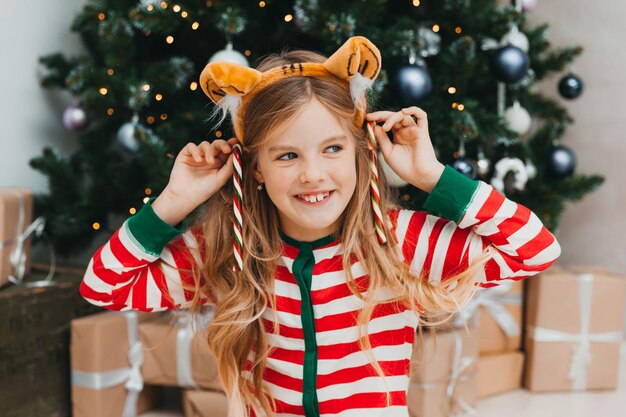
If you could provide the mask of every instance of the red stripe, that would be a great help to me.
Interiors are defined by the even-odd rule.
[[[475,218],[479,220],[479,223],[483,223],[484,221],[492,219],[505,201],[505,197],[494,189],[492,189],[489,195],[484,203],[477,213]]]
[[[160,308],[174,309],[174,303],[172,298],[167,289],[167,285],[165,281],[166,280],[165,276],[163,272],[159,267],[158,263],[154,263],[149,265],[149,269],[151,273],[154,278],[155,283],[161,292],[161,297]]]
[[[373,393],[363,393],[355,394],[345,398],[325,401],[319,403],[320,414],[334,414],[351,409],[359,409],[386,408],[387,394],[386,392],[379,393],[375,392]],[[392,391],[390,394],[390,405],[406,405],[406,391]]]
[[[407,334],[416,331],[410,326],[405,326],[398,329],[381,331],[381,332],[370,334],[369,337],[372,348],[380,346],[394,346],[404,344],[407,339]],[[350,354],[361,351],[358,340],[353,342],[341,343],[325,346],[318,346],[318,360],[327,360],[340,359]]]
[[[437,218],[437,219],[431,229],[428,238],[428,244],[427,253],[422,269],[422,276],[429,277],[433,259],[435,255],[435,250],[438,239],[443,227],[448,221],[442,218]]]
[[[133,309],[138,309],[142,311],[150,311],[152,310],[147,308],[147,302],[146,298],[147,290],[147,279],[148,269],[146,268],[140,270],[137,278],[132,285],[132,298],[131,303]]]
[[[378,376],[372,364],[368,363],[367,365],[342,369],[326,375],[317,374],[317,388],[319,389],[338,384],[352,383],[365,378]],[[389,376],[394,376],[409,375],[410,369],[410,359],[406,359],[391,361],[378,361],[383,371],[384,375]]]
[[[320,332],[345,329],[353,327],[357,325],[357,320],[358,310],[356,311],[352,311],[330,315],[316,319],[315,324],[316,331]],[[391,316],[395,314],[400,314],[408,309],[408,307],[404,306],[399,302],[390,302],[376,305],[372,313],[372,319]],[[398,320],[405,320],[401,317],[398,317]]]
[[[407,228],[402,248],[402,252],[406,263],[410,264],[414,257],[418,239],[421,231],[427,218],[427,213],[423,212],[412,212]]]
[[[469,242],[471,229],[465,229],[457,228],[453,230],[449,243],[448,249],[445,255],[444,263],[442,273],[442,281],[455,275],[467,269],[468,264],[462,260],[463,250],[467,241]],[[469,245],[468,243],[467,253],[469,253]]]

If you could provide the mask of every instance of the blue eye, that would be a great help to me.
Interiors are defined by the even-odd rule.
[[[342,150],[342,147],[338,145],[333,145],[329,147],[326,149],[336,148],[338,149],[334,152],[330,152],[332,153],[336,153]]]
[[[294,155],[295,158],[295,154],[296,155],[294,152],[290,152],[285,154],[284,154],[278,157],[277,159],[280,160],[290,160],[294,158],[290,158],[285,159],[284,157],[290,155]]]

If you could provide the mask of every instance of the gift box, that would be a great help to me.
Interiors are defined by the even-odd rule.
[[[479,356],[477,368],[476,384],[477,396],[480,398],[520,388],[522,384],[523,369],[524,363],[524,353],[520,351],[516,352],[508,352]]]
[[[617,387],[619,352],[623,328],[626,287],[626,277],[595,267],[565,268],[554,266],[530,280],[527,297],[527,323],[525,344],[527,355],[525,387],[533,391],[546,391],[612,389]]]
[[[449,331],[439,331],[432,333],[425,333],[422,341],[417,335],[411,362],[411,377],[407,397],[408,410],[411,417],[446,417],[465,412],[472,413],[476,404],[476,392],[475,385],[476,363],[478,352],[478,344],[475,334],[461,329],[456,329]]]
[[[54,416],[64,417],[70,415],[69,337],[69,324],[72,316],[71,299],[71,285],[64,283],[30,283],[26,285],[13,286],[0,291],[0,372],[0,394],[1,416],[8,417]]]
[[[521,347],[521,333],[523,313],[523,282],[503,282],[497,287],[481,289],[471,301],[466,304],[456,316],[454,322],[455,327],[463,328],[467,322],[477,329],[477,336],[479,347],[479,353],[482,355],[486,354],[519,351]]]
[[[0,287],[12,281],[18,282],[26,274],[30,272],[30,259],[31,243],[25,233],[32,222],[33,208],[32,190],[24,188],[0,188]],[[42,218],[39,222],[43,222]]]
[[[223,390],[218,374],[217,363],[207,344],[206,334],[203,330],[205,326],[198,322],[194,322],[191,315],[184,311],[175,311],[166,318],[143,323],[140,327],[141,339],[145,347],[142,373],[146,382],[157,385],[177,386],[199,388],[210,390]],[[206,321],[207,317],[198,319]]]
[[[218,391],[183,390],[183,408],[185,417],[227,417],[228,413],[228,401],[224,392]]]
[[[144,385],[141,373],[141,367],[143,360],[143,348],[139,335],[139,323],[153,319],[149,313],[141,313],[131,311],[123,313],[105,312],[73,320],[71,324],[71,337],[72,413],[73,417],[119,417],[132,416],[160,406],[159,387]]]

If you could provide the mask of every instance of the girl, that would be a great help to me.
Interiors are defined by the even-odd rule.
[[[125,223],[93,256],[81,286],[81,294],[92,303],[114,310],[136,309],[150,311],[215,305],[215,317],[207,327],[208,343],[219,364],[219,375],[230,402],[229,416],[266,415],[408,416],[406,403],[412,348],[417,327],[429,313],[453,313],[481,287],[493,286],[505,280],[519,280],[547,269],[561,253],[556,239],[529,209],[505,198],[485,182],[470,180],[437,160],[429,137],[426,113],[417,108],[367,113],[365,93],[380,71],[380,52],[365,37],[352,37],[330,58],[309,51],[293,51],[265,58],[256,70],[228,63],[209,63],[200,77],[204,92],[231,116],[237,138],[186,145],[176,157],[168,186]],[[373,194],[369,188],[373,168],[364,121],[373,124],[376,142],[389,165],[402,179],[429,193],[425,206],[443,217],[400,209],[389,200],[383,176]],[[235,165],[234,151],[242,142],[242,178],[229,182]],[[233,191],[243,195],[243,204],[232,199]],[[233,237],[235,241],[237,268],[233,268]],[[232,230],[234,208],[237,228]]]

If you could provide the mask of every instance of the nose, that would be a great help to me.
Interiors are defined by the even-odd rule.
[[[320,161],[314,158],[310,158],[302,162],[302,169],[300,175],[300,179],[301,183],[305,183],[318,182],[324,179],[325,175],[325,168],[322,161]]]

